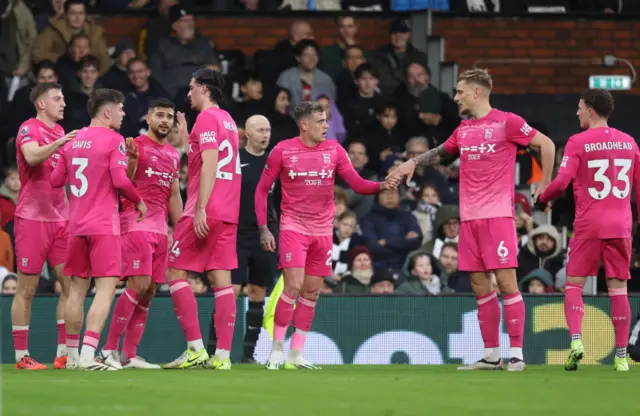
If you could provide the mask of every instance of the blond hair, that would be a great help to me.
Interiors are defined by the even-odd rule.
[[[468,83],[474,83],[489,90],[489,92],[492,88],[492,79],[487,69],[474,68],[466,70],[459,75],[458,81],[465,81]]]

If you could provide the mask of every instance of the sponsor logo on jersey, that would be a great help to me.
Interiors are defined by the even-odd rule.
[[[208,131],[200,134],[199,138],[200,140],[200,144],[214,143],[218,142],[216,140],[216,132],[214,131]]]
[[[563,156],[560,167],[564,167],[565,168],[567,167],[567,163],[569,159],[569,157],[567,156]]]
[[[530,135],[531,131],[532,133],[533,128],[528,125],[529,124],[525,122],[520,129],[521,133],[526,136]]]
[[[287,176],[293,181],[296,177],[313,178],[330,179],[333,177],[333,170],[327,170],[323,169],[319,171],[299,171],[297,172],[291,169],[287,172]],[[322,183],[314,183],[315,186]]]

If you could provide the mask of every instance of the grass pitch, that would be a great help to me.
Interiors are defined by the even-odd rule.
[[[611,366],[586,366],[571,374],[556,366],[529,366],[524,373],[509,373],[505,371],[466,372],[456,371],[454,366],[421,366],[399,365],[375,366],[329,366],[320,371],[267,371],[260,366],[235,365],[230,372],[217,372],[210,370],[125,370],[116,372],[40,371],[34,372],[16,371],[11,364],[2,367],[2,414],[10,416],[28,415],[37,416],[170,415],[174,416],[289,415],[317,415],[326,416],[349,415],[383,416],[410,415],[542,415],[600,415],[623,412],[633,414],[640,409],[639,395],[640,369],[633,367],[629,373],[615,373]]]

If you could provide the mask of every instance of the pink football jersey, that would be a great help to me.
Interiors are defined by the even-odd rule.
[[[36,167],[28,165],[21,150],[22,146],[34,142],[41,146],[47,145],[64,136],[64,130],[57,124],[51,129],[41,121],[35,118],[31,118],[22,124],[16,138],[17,151],[16,155],[21,186],[15,216],[20,218],[48,222],[68,221],[68,210],[65,197],[64,189],[53,188],[50,183],[50,177],[60,157],[61,148],[49,158]]]
[[[444,144],[445,151],[450,154],[460,154],[460,212],[462,221],[491,218],[514,217],[515,167],[517,146],[527,146],[537,132],[519,116],[514,114],[493,109],[484,117],[477,120],[464,120]]]
[[[610,127],[590,129],[570,137],[566,145],[558,176],[567,175],[573,182],[573,189],[575,200],[575,214],[573,238],[582,239],[600,239],[631,238],[632,226],[632,217],[630,199],[632,187],[636,184],[636,193],[640,188],[640,154],[635,140],[627,134]]]
[[[137,222],[139,214],[135,209],[135,205],[127,200],[122,201],[123,209],[121,216],[121,232],[144,231],[168,235],[168,207],[173,181],[179,177],[179,170],[180,156],[178,151],[168,143],[160,144],[154,141],[144,134],[135,139],[139,155],[136,172],[133,183],[146,205],[148,211],[143,221]]]
[[[235,123],[228,112],[216,107],[212,107],[199,114],[189,137],[188,160],[188,185],[187,200],[184,212],[185,216],[194,216],[199,192],[202,163],[202,152],[213,149],[218,151],[218,165],[214,187],[208,202],[206,210],[208,218],[234,224],[238,224],[240,202],[241,176],[240,161],[238,153],[239,147],[238,131]]]
[[[274,181],[279,177],[282,189],[280,229],[294,231],[304,235],[315,236],[332,235],[334,215],[334,188],[336,174],[339,174],[354,191],[361,194],[372,194],[380,191],[380,183],[362,179],[354,169],[343,147],[336,140],[327,140],[314,147],[308,147],[297,137],[278,143],[269,156],[256,193],[255,207],[259,226],[267,224],[267,193]]]
[[[51,178],[51,184],[56,187],[63,186],[68,181],[70,190],[69,195],[70,214],[68,231],[70,236],[103,235],[120,235],[120,221],[118,209],[118,191],[136,204],[140,202],[140,197],[126,177],[127,158],[124,138],[119,134],[109,129],[100,127],[87,127],[80,130],[75,138],[66,144]]]

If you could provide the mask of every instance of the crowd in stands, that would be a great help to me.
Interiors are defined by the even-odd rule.
[[[21,123],[36,114],[28,95],[35,82],[61,82],[67,104],[62,126],[68,131],[86,126],[89,122],[86,106],[89,93],[100,86],[124,91],[126,118],[120,131],[126,138],[144,134],[147,105],[153,98],[171,98],[192,124],[196,119],[186,100],[188,84],[193,71],[202,67],[216,68],[227,76],[227,101],[223,103],[241,130],[248,116],[263,113],[272,124],[271,146],[298,134],[289,110],[300,101],[316,100],[324,104],[329,118],[328,140],[337,140],[345,147],[356,170],[366,179],[381,179],[395,165],[444,142],[460,122],[457,106],[449,96],[431,85],[426,53],[413,46],[408,21],[394,20],[388,28],[388,43],[372,51],[359,46],[357,19],[346,14],[336,20],[335,43],[321,47],[314,39],[314,29],[308,21],[298,19],[291,24],[288,38],[250,57],[236,56],[232,67],[198,30],[198,23],[188,7],[175,1],[159,1],[158,15],[150,19],[139,39],[120,39],[116,45],[107,45],[103,29],[88,14],[83,0],[11,1],[11,18],[19,29],[10,33],[3,30],[0,45],[0,68],[5,82],[0,83],[0,143],[4,176],[0,184],[0,272],[3,276],[2,293],[15,292],[15,255],[13,251],[13,216],[21,183],[15,165],[15,135]],[[458,271],[458,234],[460,226],[457,163],[418,168],[410,185],[371,196],[357,195],[338,179],[335,194],[335,227],[333,253],[333,275],[326,278],[324,293],[393,293],[427,295],[450,293],[471,293],[468,273]],[[558,231],[553,225],[535,225],[529,198],[517,193],[515,212],[520,244],[518,278],[523,291],[537,294],[564,290],[566,256]],[[518,154],[517,186],[535,183],[541,174],[535,155],[523,148]],[[180,170],[181,189],[186,200],[186,158],[177,128],[166,139],[183,154]],[[52,272],[45,266],[40,292],[53,293],[59,290]],[[571,226],[573,208],[570,200],[558,203],[568,215],[557,216],[560,225]],[[189,281],[196,294],[208,292],[207,283],[194,274]],[[107,1],[109,5],[136,3],[146,6],[149,1]],[[528,122],[544,132],[544,127]]]

